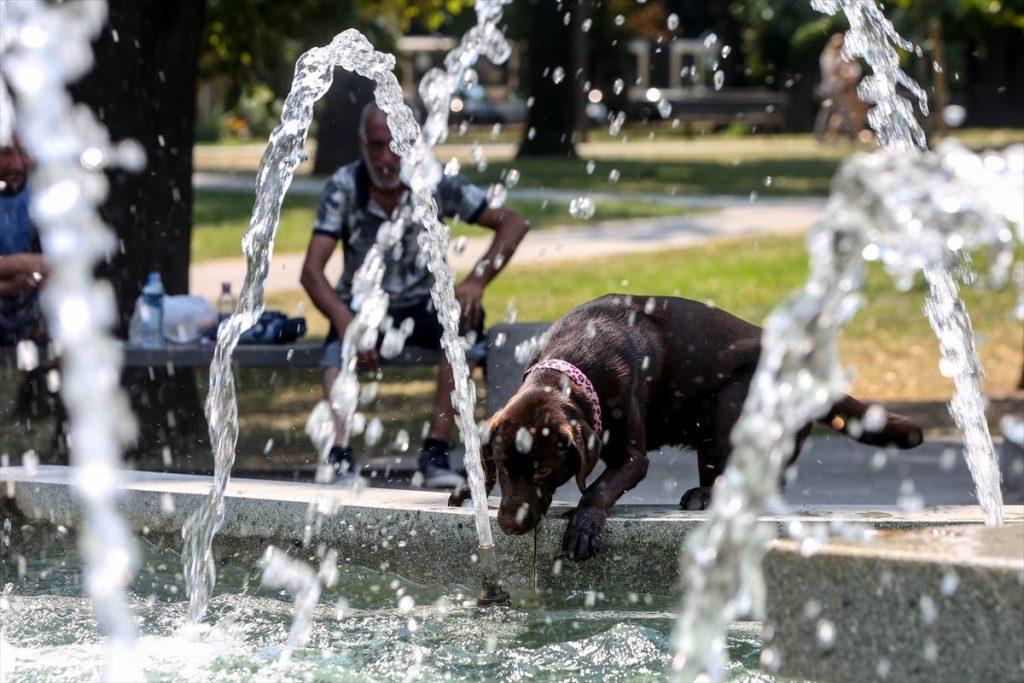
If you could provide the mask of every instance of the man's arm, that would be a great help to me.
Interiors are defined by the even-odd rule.
[[[311,238],[304,261],[300,278],[300,282],[318,310],[326,316],[339,335],[339,340],[343,341],[347,327],[354,317],[351,311],[338,295],[325,276],[325,268],[336,247],[337,239],[329,235],[315,232]],[[372,372],[378,370],[379,360],[375,349],[358,352],[360,369]]]
[[[338,295],[325,276],[325,268],[336,247],[337,240],[331,236],[315,233],[311,238],[305,257],[300,278],[300,282],[318,310],[324,314],[342,337],[348,324],[353,318],[352,313]]]
[[[518,213],[509,209],[486,207],[474,221],[477,225],[494,230],[495,235],[490,247],[467,277],[455,287],[455,294],[462,308],[464,326],[472,327],[478,323],[482,312],[483,290],[499,273],[506,265],[527,233],[529,226],[525,219]]]
[[[0,296],[12,296],[37,290],[42,284],[48,272],[43,255],[36,253],[19,253],[0,257]]]

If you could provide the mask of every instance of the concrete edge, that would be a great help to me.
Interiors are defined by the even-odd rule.
[[[235,544],[259,539],[280,544],[323,543],[335,548],[344,562],[394,572],[423,583],[477,587],[479,580],[473,564],[478,550],[471,510],[446,508],[447,494],[413,490],[370,489],[354,492],[316,484],[237,479],[228,486],[225,523],[214,546],[219,555]],[[561,540],[566,522],[560,517],[569,505],[554,505],[543,523],[532,534],[516,537],[503,535],[494,522],[497,501],[492,498],[491,515],[503,584],[513,590],[548,591],[593,590],[619,594],[629,592],[669,595],[679,593],[679,551],[684,538],[706,519],[706,513],[682,511],[669,506],[624,506],[616,508],[606,525],[601,555],[580,564],[561,560]],[[178,535],[184,522],[209,493],[211,477],[127,471],[122,472],[120,508],[128,524],[138,533],[156,532]],[[6,507],[30,521],[75,527],[80,522],[79,505],[71,468],[44,465],[32,473],[22,468],[0,468],[0,494],[7,493]],[[806,524],[859,523],[878,529],[913,529],[981,522],[980,512],[974,507],[933,508],[914,515],[903,515],[896,508],[843,507],[801,509],[789,515],[761,517],[763,522],[777,525],[797,518]],[[1024,506],[1012,506],[1006,510],[1007,519],[1024,522]]]

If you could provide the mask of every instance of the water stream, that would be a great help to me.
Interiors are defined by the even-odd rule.
[[[221,326],[211,368],[207,415],[215,459],[214,484],[207,502],[189,519],[183,531],[185,576],[190,603],[189,618],[194,624],[203,617],[215,579],[212,541],[224,518],[224,495],[235,453],[238,433],[236,396],[230,358],[241,333],[256,321],[263,309],[263,285],[268,273],[281,204],[303,154],[314,103],[329,89],[336,65],[375,81],[375,101],[384,113],[393,136],[392,149],[403,158],[403,178],[411,190],[411,202],[396,219],[381,226],[376,242],[354,277],[353,288],[355,317],[344,333],[341,372],[330,393],[331,408],[343,419],[342,443],[346,443],[359,397],[357,350],[373,347],[387,315],[388,295],[381,287],[388,251],[397,243],[410,219],[426,227],[421,243],[436,282],[431,294],[444,330],[442,343],[455,376],[454,404],[466,452],[465,458],[476,511],[476,523],[486,572],[497,577],[479,453],[479,437],[473,417],[476,389],[469,376],[463,344],[458,334],[459,306],[453,295],[454,273],[446,261],[448,229],[439,221],[433,191],[440,179],[440,167],[402,96],[401,88],[393,73],[394,57],[377,51],[360,32],[350,29],[336,36],[328,46],[310,49],[298,59],[293,83],[282,112],[280,125],[274,130],[258,171],[255,210],[242,245],[249,265],[236,312]],[[451,71],[466,74],[482,51],[498,63],[508,57],[509,49],[495,23],[501,16],[501,2],[480,2],[478,22],[449,57]],[[309,426],[323,458],[335,439],[329,410],[316,412]]]
[[[922,113],[927,113],[924,91],[900,69],[898,51],[912,46],[899,36],[874,0],[811,0],[817,10],[831,14],[844,10],[850,24],[844,47],[847,57],[865,59],[873,72],[862,81],[858,94],[875,107],[868,117],[884,150],[848,160],[835,177],[826,216],[807,236],[811,273],[807,284],[777,307],[765,321],[761,356],[741,418],[731,434],[733,449],[727,470],[716,484],[708,521],[687,540],[680,560],[686,598],[674,634],[673,676],[680,681],[723,679],[728,662],[723,640],[728,623],[748,615],[761,619],[765,595],[760,563],[773,529],[758,523],[758,515],[767,508],[783,508],[779,487],[782,470],[793,451],[796,432],[822,415],[841,394],[848,377],[838,358],[837,334],[862,303],[858,292],[863,282],[865,261],[880,260],[900,288],[909,288],[920,271],[930,286],[925,311],[941,345],[943,374],[954,378],[956,390],[949,409],[964,433],[965,455],[987,523],[1000,523],[1002,502],[998,464],[985,418],[980,370],[967,311],[957,295],[957,280],[969,275],[968,252],[986,244],[997,251],[996,264],[1007,263],[998,253],[1012,250],[1013,235],[1007,221],[1021,222],[1021,148],[980,158],[952,144],[935,153],[921,151],[926,141],[909,102],[896,89],[901,86],[917,96]],[[979,192],[980,183],[963,182],[964,173],[990,169],[981,183],[1000,175],[994,194]],[[769,650],[761,661],[769,669],[779,663]]]
[[[141,146],[131,141],[113,144],[106,129],[86,106],[75,105],[65,87],[91,68],[93,61],[91,44],[106,22],[106,2],[55,4],[33,0],[0,4],[0,144],[9,144],[12,130],[17,130],[19,142],[35,163],[30,175],[31,208],[50,271],[40,298],[52,344],[60,357],[60,394],[68,414],[67,441],[85,519],[79,537],[84,583],[102,632],[109,636],[105,680],[132,680],[140,677],[134,652],[137,633],[122,591],[131,583],[138,561],[132,536],[116,509],[122,450],[134,438],[135,424],[128,401],[119,383],[123,351],[110,332],[117,319],[117,306],[110,284],[93,278],[96,266],[110,257],[117,247],[117,238],[101,220],[95,208],[107,197],[108,185],[102,169],[113,166],[139,171],[145,163]]]
[[[375,99],[386,115],[394,137],[393,149],[404,156],[420,133],[412,113],[403,103],[400,85],[393,73],[394,57],[377,52],[361,32],[350,29],[337,35],[328,46],[311,48],[298,59],[291,89],[282,108],[281,122],[272,132],[257,175],[254,211],[242,244],[247,262],[247,271],[235,312],[221,325],[210,371],[210,386],[206,409],[215,463],[214,481],[208,499],[189,519],[184,528],[184,572],[189,601],[189,621],[197,623],[206,611],[215,579],[212,541],[224,519],[224,496],[234,458],[238,435],[237,404],[231,358],[240,335],[257,321],[264,308],[264,285],[268,272],[282,203],[296,168],[305,158],[304,144],[313,115],[313,105],[330,87],[336,65],[375,81]],[[364,305],[361,315],[374,307]]]
[[[450,231],[438,218],[434,192],[442,176],[442,167],[433,154],[434,145],[446,139],[451,98],[458,86],[475,84],[477,76],[473,68],[481,54],[497,65],[506,62],[511,51],[497,24],[502,15],[503,0],[478,0],[476,4],[477,22],[446,57],[444,69],[432,69],[424,75],[419,90],[428,114],[421,135],[417,129],[411,149],[403,153],[402,176],[411,193],[409,204],[396,220],[383,226],[374,245],[353,280],[355,318],[346,330],[342,350],[341,371],[330,392],[330,405],[343,427],[338,441],[347,446],[358,399],[357,351],[374,347],[387,314],[388,296],[379,286],[387,265],[385,256],[410,222],[424,226],[419,239],[428,267],[435,278],[431,293],[435,309],[443,327],[442,345],[454,376],[453,405],[456,411],[456,420],[464,446],[464,460],[471,489],[485,581],[495,582],[497,574],[482,465],[480,461],[480,439],[475,422],[476,388],[470,376],[463,339],[459,335],[460,307],[454,295],[455,272],[446,259]],[[328,411],[320,411],[321,425],[311,430],[324,436],[321,449],[325,453],[335,438]]]

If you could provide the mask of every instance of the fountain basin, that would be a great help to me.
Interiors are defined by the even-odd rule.
[[[318,484],[235,479],[227,486],[226,519],[215,545],[215,556],[224,557],[236,548],[273,543],[287,548],[308,538],[336,549],[342,562],[397,574],[427,585],[478,587],[479,575],[473,563],[477,550],[471,510],[446,507],[447,494],[417,490],[369,488],[356,492]],[[586,590],[671,595],[679,592],[678,553],[682,540],[706,518],[706,513],[683,511],[674,506],[626,505],[616,507],[606,526],[604,550],[594,559],[579,564],[561,560],[561,540],[566,522],[560,516],[570,506],[556,504],[536,531],[522,536],[495,535],[501,578],[507,588],[518,591]],[[210,491],[211,477],[131,471],[124,472],[120,511],[137,534],[152,532],[179,534],[183,522]],[[0,468],[0,482],[5,482],[8,507],[27,520],[75,528],[80,516],[70,468],[43,465],[32,472],[20,467]],[[797,518],[809,525],[831,525],[836,519],[884,530],[905,530],[980,523],[980,511],[974,506],[938,507],[908,515],[894,506],[807,506],[785,516],[763,516],[763,522],[777,525]],[[1008,520],[1024,522],[1024,505],[1006,506]],[[310,506],[317,506],[325,513],[318,522]],[[497,502],[492,498],[492,521]]]
[[[1019,520],[999,527],[965,526],[883,532],[868,540],[833,540],[811,557],[803,556],[797,543],[787,540],[775,541],[765,561],[767,596],[764,642],[779,665],[778,673],[787,677],[828,681],[856,681],[877,680],[940,682],[1024,680],[1024,527]]]

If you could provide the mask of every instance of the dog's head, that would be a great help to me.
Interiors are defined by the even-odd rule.
[[[489,440],[482,451],[488,467],[493,467],[502,493],[498,516],[499,525],[506,534],[523,534],[533,529],[548,509],[557,488],[575,476],[581,491],[586,488],[586,479],[597,463],[601,444],[578,405],[555,387],[535,387],[518,392],[502,410],[495,414],[489,422]]]

